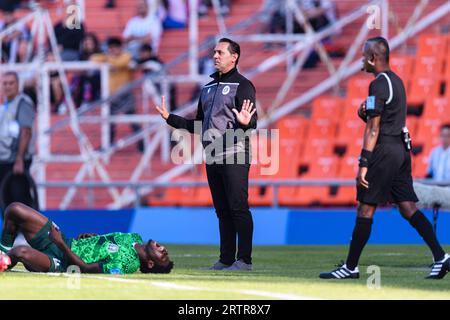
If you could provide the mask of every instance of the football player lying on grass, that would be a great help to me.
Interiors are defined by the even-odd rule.
[[[64,236],[56,225],[46,217],[29,207],[20,203],[13,203],[5,209],[3,227],[0,244],[0,271],[13,268],[18,262],[22,263],[28,271],[37,272],[65,272],[70,265],[79,266],[81,273],[111,273],[124,274],[133,273],[139,270],[143,273],[169,273],[173,267],[173,263],[169,258],[167,248],[150,239],[145,245],[140,235],[133,233],[112,233],[103,235],[83,234],[74,240]],[[14,241],[18,233],[22,233],[29,245],[21,245],[13,247]]]

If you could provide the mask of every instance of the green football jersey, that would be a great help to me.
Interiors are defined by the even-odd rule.
[[[100,235],[78,240],[72,240],[71,246],[71,250],[83,260],[86,264],[95,263],[100,263],[103,273],[114,274],[126,274],[136,272],[140,267],[140,259],[134,247],[135,242],[141,244],[143,243],[141,236],[135,233],[109,233],[111,234]]]

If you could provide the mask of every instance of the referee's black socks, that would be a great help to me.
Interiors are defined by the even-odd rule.
[[[369,239],[371,232],[373,220],[372,218],[357,217],[355,226],[353,231],[348,257],[346,263],[347,269],[354,270],[358,264],[359,259],[363,249]]]
[[[435,261],[439,261],[443,259],[445,255],[444,251],[440,245],[437,239],[432,226],[428,219],[424,215],[420,210],[417,210],[410,219],[409,222],[417,231],[429,247],[431,250]]]

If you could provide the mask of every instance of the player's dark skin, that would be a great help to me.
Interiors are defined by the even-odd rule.
[[[22,233],[27,241],[30,242],[40,230],[44,227],[48,220],[48,218],[31,208],[20,203],[13,203],[6,208],[4,218],[3,230],[10,234]],[[51,266],[48,256],[39,251],[27,246],[17,246],[9,251],[8,255],[11,259],[11,267],[15,265],[19,262],[23,263],[26,269],[33,272],[48,272]],[[163,266],[167,266],[170,262],[168,252],[165,247],[152,240],[145,244],[135,244],[135,248],[142,264],[145,264],[150,270],[156,264]],[[49,237],[68,258],[70,263],[79,267],[82,273],[102,273],[100,264],[96,263],[87,264],[71,251],[62,238],[60,231],[53,226]],[[97,235],[92,233],[86,233],[78,236],[77,239],[90,237]]]
[[[389,62],[385,59],[382,51],[383,49],[379,44],[372,42],[366,42],[363,51],[363,71],[374,74],[375,76],[382,72],[390,70]],[[363,149],[373,152],[379,136],[381,116],[377,116],[367,120],[366,126],[364,134]],[[416,203],[407,201],[409,202],[401,202],[397,203],[401,214],[407,221],[411,218],[417,210]],[[376,210],[377,206],[359,202],[357,209],[357,216],[359,217],[372,219]],[[370,188],[368,181],[366,180],[366,176],[368,168],[359,168],[356,180],[359,187]],[[365,103],[362,103],[358,112],[361,116],[365,117]]]

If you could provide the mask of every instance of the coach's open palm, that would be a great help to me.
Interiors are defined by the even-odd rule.
[[[256,111],[256,108],[253,109],[253,103],[249,100],[244,100],[242,107],[240,112],[238,112],[236,108],[232,109],[233,113],[234,112],[239,123],[243,125],[248,125],[253,115]]]
[[[156,106],[156,108],[157,110],[164,119],[167,120],[169,116],[169,112],[168,112],[166,107],[165,96],[162,96],[161,101],[161,106]]]

